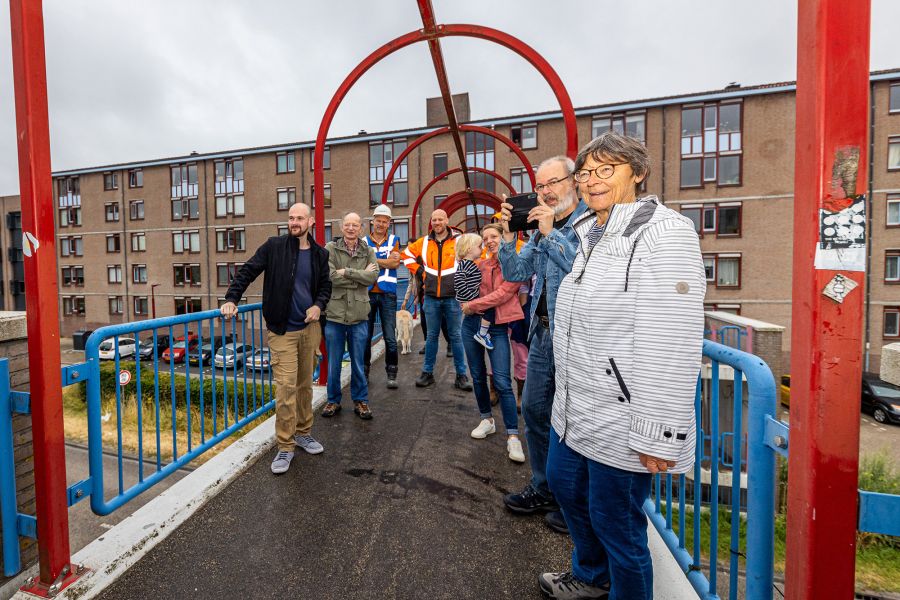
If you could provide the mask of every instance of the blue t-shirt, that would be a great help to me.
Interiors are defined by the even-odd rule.
[[[306,312],[314,303],[311,292],[312,266],[312,251],[308,248],[298,250],[293,287],[291,308],[286,331],[296,331],[304,329],[307,325],[306,320]]]

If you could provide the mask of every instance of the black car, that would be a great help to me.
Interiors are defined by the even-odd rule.
[[[889,383],[879,379],[877,375],[872,373],[864,373],[862,381],[861,406],[864,412],[870,413],[878,423],[900,423],[900,386]]]
[[[233,341],[231,336],[226,335],[224,339],[220,336],[216,336],[215,340],[204,339],[204,344],[190,350],[188,356],[188,360],[191,365],[199,365],[201,354],[204,367],[210,367],[215,353],[225,344],[229,344]]]
[[[154,355],[154,340],[152,335],[151,335],[140,341],[140,357],[142,360],[147,359],[152,359]],[[161,356],[165,350],[169,348],[170,344],[170,339],[168,334],[163,335],[157,335],[156,340],[156,356]]]

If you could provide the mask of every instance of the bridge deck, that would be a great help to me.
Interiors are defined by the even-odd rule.
[[[468,432],[479,422],[474,396],[452,388],[452,360],[444,358],[442,347],[435,374],[439,384],[422,391],[412,384],[421,367],[421,356],[415,353],[401,358],[400,390],[387,391],[381,362],[374,364],[371,379],[373,420],[365,423],[354,416],[346,387],[343,412],[331,420],[317,417],[313,432],[327,450],[317,457],[298,453],[288,474],[277,477],[269,473],[270,452],[144,557],[100,597],[117,600],[156,597],[179,598],[468,598],[541,598],[535,577],[542,570],[568,568],[571,543],[567,537],[551,532],[539,517],[517,517],[504,510],[501,494],[521,489],[531,475],[527,465],[512,464],[506,456],[505,437],[499,433],[484,440],[471,440]]]

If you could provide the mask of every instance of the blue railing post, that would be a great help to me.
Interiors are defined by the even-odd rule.
[[[101,417],[101,392],[99,358],[99,344],[105,339],[95,331],[88,339],[85,345],[85,360],[88,372],[88,376],[85,383],[86,387],[86,400],[88,420],[88,446],[89,472],[91,476],[91,489],[90,500],[92,509],[96,514],[100,514],[104,504],[103,473],[103,447]]]
[[[21,571],[21,562],[17,518],[18,509],[16,496],[15,465],[13,446],[13,435],[12,422],[13,410],[10,398],[10,389],[8,360],[4,358],[0,360],[0,517],[2,521],[3,575],[7,578]]]

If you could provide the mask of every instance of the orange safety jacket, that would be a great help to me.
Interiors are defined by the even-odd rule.
[[[433,232],[410,243],[403,253],[403,263],[414,277],[420,268],[424,270],[424,289],[425,295],[440,298],[454,298],[455,294],[453,276],[457,269],[455,242],[460,233],[450,228],[450,235],[442,241],[436,240]]]

